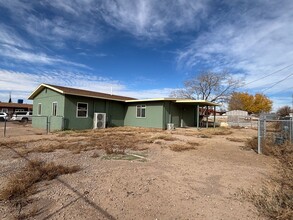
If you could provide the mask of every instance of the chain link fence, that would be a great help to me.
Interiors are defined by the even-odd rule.
[[[1,120],[0,123],[0,137],[10,137],[26,135],[42,135],[47,134],[55,130],[64,130],[64,118],[60,116],[53,116],[55,117],[47,116],[31,116],[32,120],[24,121],[15,121],[7,119],[8,120]],[[59,127],[54,125],[58,123]]]
[[[257,128],[258,124],[258,118],[256,118],[248,116],[234,115],[230,115],[232,116],[227,116],[227,122],[230,127],[242,127],[253,128]]]
[[[275,120],[269,120],[264,117],[261,117],[258,122],[258,153],[262,153],[265,145],[274,146],[282,145],[283,144],[287,142],[293,142],[293,122],[291,117],[283,118],[285,119]]]

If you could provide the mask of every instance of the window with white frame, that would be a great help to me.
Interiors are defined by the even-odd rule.
[[[145,112],[146,114],[146,105],[137,105],[136,108],[136,117],[139,118],[145,118],[146,116]]]
[[[76,117],[81,118],[87,118],[88,116],[88,103],[86,103],[78,102],[77,105],[77,110]]]
[[[39,117],[42,113],[42,104],[40,103],[38,103],[38,110],[37,115],[39,115]]]
[[[52,116],[57,116],[57,111],[58,103],[57,102],[53,102],[52,105]]]
[[[2,108],[1,112],[8,113],[8,108]]]

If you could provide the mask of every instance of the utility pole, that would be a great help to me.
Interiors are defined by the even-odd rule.
[[[10,90],[9,99],[8,103],[11,103],[12,102],[11,97],[11,92]]]
[[[289,115],[292,116],[293,116],[293,93],[292,95],[292,104]]]

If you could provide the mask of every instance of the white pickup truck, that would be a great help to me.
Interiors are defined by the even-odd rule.
[[[9,120],[16,121],[27,123],[27,122],[32,120],[32,112],[30,111],[25,111],[21,112],[18,112],[14,113],[11,119]]]

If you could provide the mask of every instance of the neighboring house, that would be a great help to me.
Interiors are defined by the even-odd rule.
[[[133,98],[96,92],[71,88],[45,84],[41,84],[28,98],[33,100],[33,115],[38,117],[33,117],[33,126],[41,128],[45,126],[49,122],[50,126],[50,130],[73,129],[89,129],[93,128],[95,119],[95,113],[100,113],[106,116],[106,127],[123,126],[131,126],[157,128],[166,129],[168,123],[172,123],[176,127],[192,127],[199,126],[200,116],[199,111],[200,107],[213,106],[215,112],[217,104],[203,100],[177,99],[172,98],[146,99],[138,100]]]
[[[33,105],[31,104],[16,103],[12,103],[0,102],[0,112],[3,112],[7,113],[8,117],[11,117],[13,113],[17,112],[26,111],[32,111]]]
[[[248,112],[247,111],[239,110],[230,110],[232,111],[227,111],[226,114],[228,116],[248,116]]]

